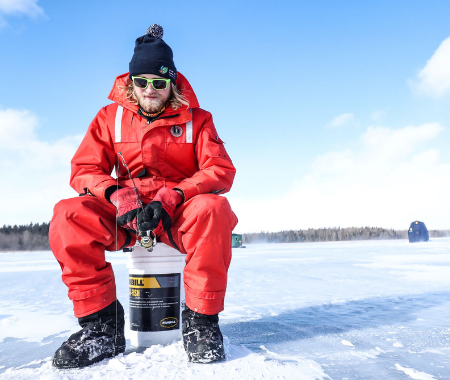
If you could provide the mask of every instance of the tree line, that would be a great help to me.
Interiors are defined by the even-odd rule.
[[[402,230],[386,229],[375,227],[367,227],[359,228],[355,227],[345,228],[325,228],[302,230],[294,230],[275,232],[269,232],[251,233],[243,234],[243,244],[256,243],[283,243],[306,242],[345,241],[358,240],[375,240],[398,239],[407,239],[408,235],[407,230]],[[5,225],[0,228],[0,250],[46,250],[50,249],[48,238],[49,227],[50,223],[31,223],[27,225]],[[430,237],[450,237],[450,230],[429,230]]]
[[[243,244],[256,243],[284,243],[307,242],[345,241],[360,240],[377,240],[400,239],[408,239],[408,230],[402,230],[387,229],[376,227],[356,227],[342,228],[339,227],[335,228],[325,228],[301,230],[292,230],[276,232],[264,232],[243,234]],[[445,237],[450,236],[450,230],[429,230],[430,237]]]
[[[49,227],[50,223],[41,223],[43,224],[35,223],[36,224],[31,223],[27,225],[13,225],[15,226],[5,225],[0,228],[0,250],[45,250],[50,249],[48,238]]]

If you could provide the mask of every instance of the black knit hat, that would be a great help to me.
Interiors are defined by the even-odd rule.
[[[152,74],[171,79],[173,83],[176,83],[177,71],[173,61],[173,54],[171,48],[162,40],[163,34],[163,28],[157,24],[152,24],[147,30],[145,35],[136,39],[134,53],[130,63],[129,64],[129,77],[135,76],[141,74]]]

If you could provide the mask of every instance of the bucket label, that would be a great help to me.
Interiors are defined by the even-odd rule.
[[[172,330],[180,328],[179,320],[180,316],[180,283],[181,273],[173,274],[141,275],[129,274],[130,317],[130,327],[132,331],[139,331],[150,332]]]

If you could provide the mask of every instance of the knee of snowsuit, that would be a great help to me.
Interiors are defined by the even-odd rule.
[[[107,306],[116,299],[116,292],[114,275],[111,265],[105,258],[105,250],[113,251],[135,244],[136,237],[116,224],[116,208],[106,200],[90,196],[62,200],[55,207],[49,234],[51,248],[62,269],[62,279],[69,289],[68,296],[73,301],[75,316],[79,318],[93,313]],[[231,259],[231,233],[237,223],[237,219],[225,197],[209,194],[196,195],[176,208],[171,230],[173,237],[181,252],[186,254],[186,265],[184,275],[186,303],[189,308],[204,314],[216,314],[223,310],[227,279],[227,273]],[[166,233],[159,238],[163,242],[171,246]]]

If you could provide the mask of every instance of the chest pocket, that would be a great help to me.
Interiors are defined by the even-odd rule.
[[[186,178],[192,176],[198,169],[198,165],[194,150],[193,137],[193,120],[191,117],[191,121],[181,125],[168,126],[166,131],[167,135],[166,152],[164,171],[164,176],[175,178]],[[191,114],[192,116],[192,110],[190,110]]]
[[[139,122],[134,118],[134,113],[128,112],[125,117],[124,112],[123,106],[118,106],[115,117],[114,130],[114,144],[129,143],[140,143],[140,138],[138,134],[140,130]]]
[[[192,144],[193,140],[193,129],[192,110],[190,110],[191,116],[191,120],[185,124],[178,125],[168,126],[169,133],[167,136],[167,143],[186,144]]]

